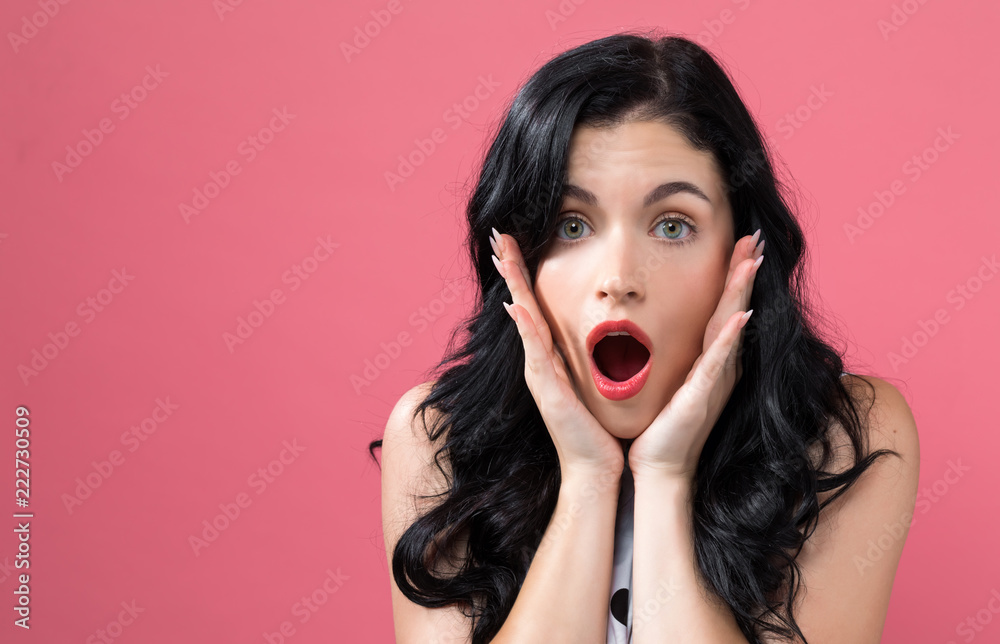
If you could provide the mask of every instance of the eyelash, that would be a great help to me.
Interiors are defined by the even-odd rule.
[[[679,239],[674,239],[667,237],[656,237],[666,240],[670,243],[678,246],[686,244],[693,240],[697,234],[698,230],[696,226],[687,217],[675,216],[664,217],[656,222],[654,229],[659,226],[668,221],[678,221],[688,226],[691,231],[686,237]],[[578,215],[569,215],[558,218],[556,224],[555,238],[564,243],[574,243],[582,240],[584,238],[571,239],[560,237],[559,232],[566,221],[575,219],[587,226],[591,226],[584,218]]]

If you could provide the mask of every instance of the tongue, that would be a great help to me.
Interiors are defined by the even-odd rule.
[[[646,363],[649,357],[649,352],[645,347],[631,336],[607,336],[596,344],[594,351],[595,362],[602,373],[612,380],[621,382],[629,379],[639,372]]]

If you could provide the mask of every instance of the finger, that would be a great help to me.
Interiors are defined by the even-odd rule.
[[[745,310],[749,307],[756,276],[764,260],[764,256],[762,254],[756,258],[748,270],[748,275],[741,299],[741,309]]]
[[[739,328],[734,341],[726,358],[725,369],[730,369],[737,373],[740,367],[742,346],[745,326],[742,322],[742,315],[737,324]]]
[[[509,305],[503,304],[514,319],[524,347],[526,367],[536,376],[535,385],[541,388],[537,393],[541,399],[555,392],[551,389],[556,381],[556,375],[552,361],[552,356],[545,348],[537,332],[536,327],[526,309],[517,303]]]
[[[521,273],[510,259],[500,260],[508,288],[512,296],[513,303],[521,305],[528,313],[539,339],[547,353],[552,350],[552,342],[551,333],[532,291],[524,279]]]
[[[564,378],[570,385],[576,397],[582,401],[582,398],[576,381],[570,368],[569,363],[559,345],[557,343],[553,345],[559,357],[559,363],[562,373],[559,375]]]
[[[698,392],[710,392],[715,386],[723,372],[730,363],[730,355],[745,321],[749,317],[746,313],[740,311],[728,318],[721,332],[703,356],[691,379],[691,384]]]
[[[707,324],[703,350],[707,351],[728,319],[737,311],[745,311],[749,306],[753,280],[762,262],[762,256],[755,260],[745,259],[738,264],[736,274],[726,285],[715,312]]]
[[[744,249],[750,248],[742,255],[737,248],[734,252],[724,290],[724,296],[740,290],[746,284],[745,278],[752,275],[754,270],[753,268],[761,255],[759,257],[750,246],[751,237],[746,237],[741,243],[746,242]]]
[[[745,265],[747,259],[756,260],[763,247],[763,242],[758,243],[760,232],[759,228],[754,234],[745,236],[736,243],[733,250],[722,296],[715,312],[707,325],[707,331],[703,347],[703,351],[707,350],[723,326],[725,321],[734,311],[747,308],[750,300],[733,303],[732,294],[739,276],[741,267]]]
[[[759,229],[752,235],[748,235],[741,238],[734,247],[727,276],[726,283],[728,284],[737,270],[741,262],[748,258],[756,260],[758,253],[757,247],[762,253],[763,247],[763,242],[758,242],[760,231]]]
[[[502,235],[503,241],[499,248],[504,252],[505,258],[497,260],[502,268],[501,274],[505,276],[505,281],[512,296],[513,303],[519,304],[527,310],[543,345],[547,353],[552,351],[552,338],[551,333],[531,288],[529,279],[525,276],[527,272],[523,261],[516,243],[510,236]]]
[[[493,231],[497,239],[497,243],[493,246],[495,251],[500,250],[496,253],[498,258],[502,260],[507,259],[514,261],[520,270],[524,279],[525,283],[531,286],[531,278],[523,259],[519,246],[516,241],[512,236],[500,233],[493,227]]]

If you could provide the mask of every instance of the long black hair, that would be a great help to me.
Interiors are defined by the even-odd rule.
[[[840,379],[844,364],[837,351],[818,337],[815,316],[803,299],[804,236],[783,195],[758,128],[720,64],[705,49],[682,37],[624,32],[580,45],[549,60],[518,90],[485,156],[479,180],[467,206],[469,253],[478,279],[475,310],[452,334],[429,395],[415,408],[432,442],[446,436],[435,456],[449,487],[433,508],[405,529],[392,554],[392,574],[404,597],[430,608],[458,604],[472,620],[472,643],[489,642],[509,614],[556,504],[561,479],[556,451],[524,378],[524,349],[515,325],[501,305],[509,290],[491,262],[491,227],[516,238],[532,277],[554,231],[562,195],[570,137],[576,125],[607,127],[631,120],[659,120],[679,130],[695,149],[711,152],[722,171],[733,214],[736,240],[760,228],[769,255],[756,275],[750,306],[756,311],[745,329],[741,352],[742,376],[705,444],[697,467],[693,509],[697,564],[716,594],[727,603],[747,640],[758,644],[764,632],[804,639],[791,611],[802,580],[795,557],[816,526],[820,510],[846,491],[874,461],[892,450],[867,453],[866,416]],[[451,550],[462,533],[468,535],[468,556],[458,573],[436,576],[434,562]],[[825,471],[833,462],[833,423],[841,426],[853,449],[853,466],[839,473]],[[428,425],[426,410],[439,411]],[[819,493],[835,491],[820,504]],[[369,445],[372,459],[380,440]]]

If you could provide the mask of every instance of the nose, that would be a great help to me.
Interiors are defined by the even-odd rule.
[[[619,230],[616,233],[606,238],[603,251],[598,259],[597,295],[600,300],[610,299],[614,303],[622,303],[626,301],[643,299],[645,291],[645,279],[647,272],[642,271],[639,265],[639,248],[629,238],[627,232]]]

